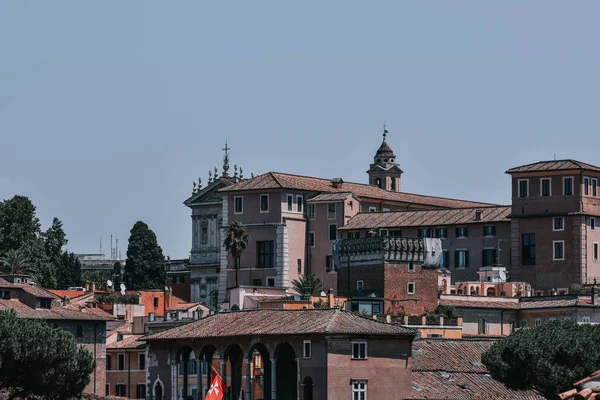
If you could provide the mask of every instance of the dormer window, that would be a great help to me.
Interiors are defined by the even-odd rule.
[[[40,303],[40,308],[49,309],[51,308],[51,299],[45,298],[41,298],[39,299]]]

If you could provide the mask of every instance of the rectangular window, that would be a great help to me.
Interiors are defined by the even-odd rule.
[[[367,357],[367,342],[365,341],[355,341],[357,342],[352,342],[352,359],[366,359]]]
[[[564,241],[553,241],[553,250],[554,248],[553,255],[553,260],[564,260]]]
[[[466,238],[468,235],[468,227],[457,227],[456,230],[456,237],[459,238]]]
[[[591,321],[591,317],[589,316],[582,316],[581,318],[581,322],[584,323],[590,323]]]
[[[329,240],[332,241],[337,239],[337,224],[329,224]]]
[[[358,280],[356,283],[357,292],[358,291],[363,291],[364,287],[364,281],[362,280]]]
[[[110,354],[107,354],[106,357],[106,370],[110,371],[111,369],[112,371],[112,358]]]
[[[83,326],[81,324],[77,324],[76,329],[77,329],[76,336],[79,337],[83,337]]]
[[[257,241],[257,268],[274,268],[274,241]]]
[[[521,319],[521,328],[526,328],[528,324],[528,323],[527,319],[523,319],[522,321]]]
[[[234,199],[234,214],[242,214],[243,212],[243,197],[241,196],[235,196]]]
[[[158,297],[154,297],[153,302],[154,309],[155,307],[156,309],[159,305],[159,299]]]
[[[584,195],[589,195],[590,179],[586,177],[585,179],[584,177]]]
[[[118,354],[118,370],[125,370],[125,354]]]
[[[126,397],[126,385],[124,384],[119,384],[115,385],[115,392],[116,396],[122,397]]]
[[[40,308],[49,309],[51,309],[51,303],[52,303],[51,299],[47,298],[40,298]]]
[[[431,229],[429,228],[419,228],[418,231],[418,236],[421,238],[430,238],[431,236]]]
[[[573,178],[569,177],[570,178],[563,178],[563,194],[566,195],[572,195],[573,193]]]
[[[145,370],[145,353],[139,353],[138,356],[138,370]]]
[[[486,237],[493,237],[496,235],[496,231],[495,226],[491,225],[487,225],[489,226],[484,226],[483,231],[483,235]]]
[[[464,249],[466,250],[456,250],[455,253],[455,268],[460,269],[464,268],[468,268],[469,264],[468,250]]]
[[[407,293],[410,294],[415,294],[416,290],[416,286],[414,282],[408,282],[407,285]]]
[[[348,235],[348,239],[356,239],[360,238],[360,232],[358,231],[354,232],[349,232]]]
[[[377,210],[377,208],[373,206],[370,206],[369,208],[369,212],[376,212]]]
[[[315,219],[315,205],[313,204],[309,204],[307,207],[307,214],[309,219]]]
[[[592,196],[597,196],[597,194],[598,180],[595,178],[593,178],[591,182],[592,182]]]
[[[398,229],[391,231],[390,232],[390,236],[397,237],[401,237],[402,235],[402,231]]]
[[[331,255],[327,255],[326,258],[326,270],[327,272],[331,272],[335,271],[335,265],[334,267],[333,259]]]
[[[380,236],[388,236],[389,231],[386,229],[380,229]]]
[[[522,265],[536,265],[536,242],[535,233],[530,233],[528,234],[522,234]]]
[[[541,181],[541,196],[546,197],[551,195],[551,180],[548,178],[542,178]]]
[[[137,397],[135,398],[140,399],[145,399],[146,397],[146,385],[144,384],[137,384],[136,393]]]
[[[293,211],[293,195],[288,194],[287,197],[287,211]]]
[[[274,287],[275,285],[275,278],[270,277],[268,278],[267,279],[267,286],[270,287]]]
[[[10,300],[11,298],[11,292],[7,290],[0,292],[0,297],[1,299]]]
[[[311,341],[309,340],[304,340],[303,343],[303,358],[311,358]]]
[[[269,211],[269,195],[267,194],[261,194],[260,197],[260,212],[263,213],[268,213]]]
[[[485,266],[492,266],[496,264],[496,249],[494,248],[483,249],[482,260],[482,265]]]
[[[311,247],[315,247],[315,233],[313,232],[309,232],[308,237],[308,245]]]
[[[445,227],[440,227],[435,229],[435,238],[447,238],[447,228]]]
[[[556,231],[563,231],[564,229],[564,218],[562,217],[554,217],[553,220],[553,230]]]
[[[413,263],[412,261],[408,263],[408,272],[415,272],[415,266],[414,261]]]
[[[481,319],[481,317],[478,321],[478,334],[485,335],[487,332],[487,320],[485,319]]]
[[[336,219],[336,203],[327,203],[327,219],[332,220],[332,219]]]
[[[107,397],[110,396],[110,384],[107,383],[105,386],[105,394]]]
[[[518,197],[523,198],[528,197],[528,188],[529,180],[527,179],[521,179],[523,180],[518,180]]]
[[[598,242],[594,242],[594,261],[598,261]]]
[[[541,326],[542,322],[543,321],[539,318],[536,318],[534,321],[534,326],[536,327]]]
[[[303,211],[303,197],[299,195],[296,198],[296,210],[298,213],[302,213]]]
[[[298,274],[301,274],[302,272],[302,261],[301,259],[297,259],[297,270]]]
[[[595,230],[595,219],[596,218],[592,217],[590,219],[590,228],[591,230]]]
[[[440,262],[440,268],[449,268],[449,254],[448,250],[443,250],[442,252],[442,256]]]
[[[365,381],[352,381],[352,400],[367,400],[367,382]]]

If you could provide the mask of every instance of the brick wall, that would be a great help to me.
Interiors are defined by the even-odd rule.
[[[367,380],[367,398],[382,400],[388,399],[393,400],[409,398],[411,391],[411,345],[408,340],[388,339],[371,339],[365,338],[367,342],[367,360],[352,360],[351,340],[347,338],[328,338],[327,399],[352,399],[352,380]]]
[[[423,268],[419,265],[415,265],[414,272],[409,272],[409,264],[392,264],[386,263],[384,266],[384,276],[385,308],[386,312],[393,314],[402,313],[413,315],[414,314],[419,315],[425,312],[432,312],[437,308],[438,302],[438,273],[437,269],[433,269]],[[415,294],[408,294],[408,283],[412,281],[415,285]]]

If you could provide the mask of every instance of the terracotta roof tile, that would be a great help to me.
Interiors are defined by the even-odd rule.
[[[510,390],[490,376],[486,368],[481,362],[481,356],[497,341],[486,339],[422,339],[413,341],[413,369],[412,378],[413,386],[411,398],[418,399],[544,399],[532,391],[518,391]]]
[[[189,310],[189,309],[202,304],[201,302],[196,302],[194,303],[185,303],[177,304],[173,306],[172,306],[166,311],[185,311]]]
[[[509,174],[527,172],[550,171],[575,170],[584,170],[600,172],[600,167],[570,159],[563,160],[558,160],[542,161],[511,168],[505,172]]]
[[[518,309],[519,305],[518,301],[510,301],[492,300],[495,298],[485,298],[481,300],[468,300],[458,299],[440,298],[440,305],[453,307],[476,308]]]
[[[146,347],[146,342],[139,339],[144,335],[132,335],[122,340],[111,343],[107,345],[107,350],[116,349],[142,349]]]
[[[496,206],[492,207],[480,207],[456,208],[437,210],[402,211],[386,212],[371,212],[359,213],[352,217],[346,225],[340,230],[348,230],[403,227],[428,226],[463,225],[475,223],[510,222],[509,216],[511,211],[511,206]],[[475,218],[477,210],[482,210],[481,217],[478,221]]]
[[[574,384],[575,388],[568,391],[562,393],[558,395],[558,398],[562,400],[583,399],[588,399],[590,400],[598,398],[598,394],[600,393],[600,370],[597,370],[587,377],[575,383]]]
[[[376,335],[399,335],[411,337],[415,335],[415,331],[411,329],[376,321],[337,309],[276,310],[269,309],[218,313],[195,322],[147,336],[144,340],[153,340],[193,338],[232,337],[250,335],[291,335],[314,334],[353,334]]]
[[[325,202],[332,201],[342,201],[346,200],[349,196],[352,196],[352,193],[348,192],[341,192],[339,193],[322,193],[314,197],[307,200],[307,203]]]
[[[568,296],[537,297],[524,297],[519,299],[513,298],[475,297],[472,299],[464,299],[465,296],[459,296],[462,298],[451,298],[455,295],[443,295],[440,299],[440,305],[453,307],[474,308],[518,309],[531,309],[554,308],[577,307],[600,307],[591,304],[587,301],[576,296]]]
[[[83,291],[71,290],[48,290],[52,293],[61,298],[63,298],[67,296],[71,299],[87,294]]]
[[[402,203],[428,205],[434,207],[444,207],[448,208],[461,207],[490,206],[494,204],[421,195],[402,192],[394,192],[384,190],[372,185],[348,182],[344,182],[338,189],[332,186],[331,179],[319,178],[288,174],[276,172],[268,172],[251,179],[242,181],[233,185],[220,189],[219,192],[228,192],[253,191],[271,189],[292,189],[316,192],[350,192],[360,198],[364,198],[393,201]]]
[[[25,304],[17,300],[0,300],[0,310],[14,309],[19,318],[55,320],[90,320],[105,321],[111,319],[106,317],[77,311],[63,307],[55,307],[51,309],[32,308]]]

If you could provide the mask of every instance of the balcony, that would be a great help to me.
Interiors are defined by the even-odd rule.
[[[338,267],[344,267],[350,264],[362,263],[399,262],[414,262],[419,263],[424,267],[438,268],[439,266],[442,250],[441,239],[399,237],[377,236],[364,238],[339,240],[334,243],[332,255]]]

